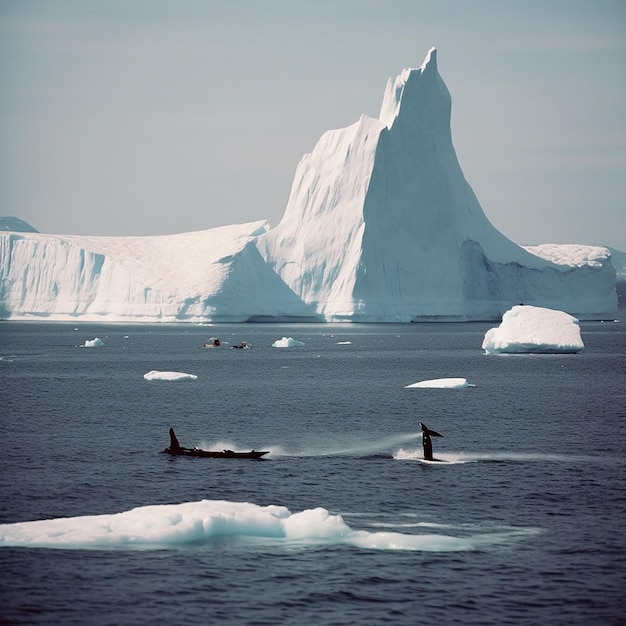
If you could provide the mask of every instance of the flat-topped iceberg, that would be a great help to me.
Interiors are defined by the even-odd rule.
[[[195,232],[163,236],[129,237],[62,236],[33,233],[0,232],[0,318],[105,321],[168,322],[204,322],[208,321],[243,322],[257,319],[306,320],[310,310],[263,261],[255,245],[255,238],[269,227],[265,220]]]
[[[580,328],[576,318],[562,311],[527,305],[516,305],[503,314],[501,325],[486,332],[483,342],[482,347],[487,353],[575,353],[585,349],[580,333]]]
[[[458,389],[475,386],[469,384],[466,378],[445,378],[426,380],[418,382],[405,386],[406,389],[425,388],[439,388]]]
[[[153,370],[143,375],[144,379],[150,381],[158,381],[181,382],[192,381],[198,379],[197,375],[183,372],[169,371],[161,371]]]

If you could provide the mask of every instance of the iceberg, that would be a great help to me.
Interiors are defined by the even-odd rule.
[[[0,231],[32,232],[38,232],[36,229],[26,222],[16,217],[12,216],[0,216]]]
[[[404,387],[408,389],[419,388],[442,388],[457,389],[471,387],[475,386],[468,383],[467,379],[463,378],[441,378],[439,379],[434,379],[417,382]]]
[[[105,345],[103,341],[99,338],[98,339],[97,337],[92,340],[85,340],[84,346],[82,347],[102,347]]]
[[[516,305],[503,314],[501,325],[486,332],[482,346],[486,353],[575,353],[583,350],[584,346],[580,333],[580,329],[576,318],[562,311],[526,305]]]
[[[101,321],[180,322],[313,321],[386,322],[496,320],[516,302],[566,311],[582,319],[613,319],[617,311],[616,275],[608,248],[585,246],[522,247],[509,240],[488,221],[458,162],[451,136],[451,96],[437,69],[437,51],[431,48],[419,69],[406,69],[387,84],[378,119],[363,115],[350,127],[326,132],[298,164],[285,213],[275,229],[263,221],[167,236],[129,237],[60,236],[27,231],[12,219],[4,226],[21,230],[0,231],[0,318]]]
[[[272,347],[279,348],[301,347],[305,345],[303,342],[296,340],[291,337],[282,337],[282,339],[275,341],[272,345]]]
[[[333,515],[322,507],[291,513],[286,507],[277,505],[260,506],[252,503],[211,500],[144,506],[114,514],[83,516],[0,524],[0,547],[16,546],[30,548],[41,547],[63,549],[171,549],[210,542],[216,538],[246,539],[276,541],[291,546],[345,545],[364,549],[442,552],[475,550],[486,546],[512,541],[535,533],[534,529],[508,528],[496,533],[491,531],[462,536],[438,534],[411,534],[396,532],[375,532],[355,530],[345,523],[341,515]]]
[[[264,262],[254,244],[255,238],[269,227],[266,220],[196,232],[165,236],[123,237],[64,236],[9,232],[0,234],[0,318],[65,320],[79,318],[86,321],[189,322],[221,321],[226,322],[242,322],[256,319],[307,320],[311,311]]]
[[[198,379],[197,375],[182,372],[170,371],[161,371],[153,370],[143,375],[144,379],[150,381],[164,381],[177,382],[192,381]]]
[[[297,168],[286,211],[279,225],[258,238],[259,251],[292,290],[328,321],[383,322],[498,319],[516,301],[562,309],[587,318],[604,318],[616,310],[615,275],[608,250],[600,248],[590,264],[579,257],[561,265],[514,244],[492,226],[462,172],[451,140],[451,97],[437,70],[437,53],[433,47],[419,69],[407,69],[387,84],[378,120],[364,116],[348,128],[325,132],[311,153],[304,156]]]

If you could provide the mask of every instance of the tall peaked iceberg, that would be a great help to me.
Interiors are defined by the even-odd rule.
[[[594,264],[560,265],[538,256],[513,243],[491,225],[462,173],[451,139],[451,96],[437,69],[436,49],[432,48],[420,68],[406,70],[387,84],[379,119],[363,116],[350,127],[326,132],[310,154],[305,155],[297,167],[287,208],[279,226],[260,236],[257,245],[263,257],[295,293],[327,320],[374,321],[404,321],[470,319],[494,319],[519,301],[561,309],[584,318],[603,317],[616,309],[615,276],[608,251],[600,247],[585,255],[594,257]]]
[[[352,126],[324,133],[312,153],[305,155],[297,167],[289,201],[281,223],[271,231],[264,221],[167,236],[121,237],[60,236],[27,231],[14,220],[5,220],[6,231],[0,229],[0,319],[88,320],[162,322],[284,320],[313,321],[404,321],[496,319],[518,302],[562,310],[581,319],[606,318],[616,313],[615,272],[608,249],[586,246],[541,246],[525,249],[508,240],[490,224],[460,168],[452,142],[450,126],[451,97],[437,70],[436,51],[432,48],[421,68],[405,70],[387,86],[378,120],[364,115]]]

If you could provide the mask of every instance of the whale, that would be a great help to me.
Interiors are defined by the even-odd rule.
[[[432,443],[431,438],[432,436],[439,437],[444,437],[436,431],[429,429],[423,422],[418,422],[422,432],[422,441],[424,457],[424,460],[433,461]]]
[[[248,452],[238,452],[230,450],[216,451],[203,450],[195,447],[189,448],[180,446],[180,445],[173,428],[169,428],[170,442],[170,446],[162,452],[175,456],[190,456],[197,457],[220,458],[245,459],[259,459],[265,455],[269,454],[270,451],[257,451],[253,450]]]

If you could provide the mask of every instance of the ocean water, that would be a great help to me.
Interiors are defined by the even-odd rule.
[[[345,325],[111,325],[1,322],[0,327],[0,401],[3,450],[0,460],[0,538],[18,528],[22,545],[0,544],[0,622],[20,624],[150,624],[154,623],[283,624],[626,624],[626,331],[623,323],[582,323],[584,351],[575,355],[484,355],[480,343],[490,324]],[[211,449],[272,450],[262,461],[173,457],[163,454],[171,425],[183,445]],[[465,377],[473,387],[461,389],[405,389],[414,382],[445,377]],[[433,440],[437,463],[422,463],[418,420],[445,436]],[[190,372],[199,378],[186,382],[145,381],[143,375],[152,370]],[[285,335],[305,343],[302,347],[278,349],[271,344]],[[41,537],[23,521],[56,520]],[[247,517],[240,526],[222,510],[239,504]],[[272,505],[282,512],[269,531],[264,515]],[[201,348],[211,335],[223,340],[220,348]],[[249,351],[229,348],[243,340],[253,345]],[[280,534],[288,519],[298,532]],[[104,347],[81,347],[98,336]],[[191,525],[180,532],[188,511]]]

